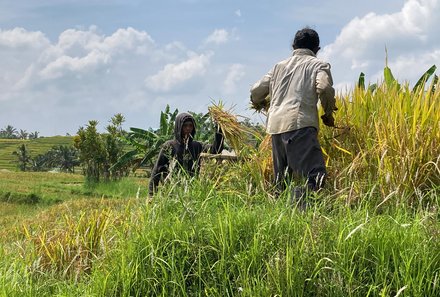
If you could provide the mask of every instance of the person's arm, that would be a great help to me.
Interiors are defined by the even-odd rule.
[[[222,152],[224,145],[224,137],[222,132],[220,128],[218,127],[217,127],[215,135],[214,141],[210,149],[210,153],[213,154],[219,154]]]
[[[220,154],[222,151],[224,147],[224,137],[222,132],[220,128],[216,126],[216,130],[214,140],[212,144],[203,144],[203,152],[208,152],[211,154]]]
[[[330,70],[330,66],[328,63],[317,72],[316,79],[316,90],[320,99],[321,105],[324,111],[324,115],[321,117],[324,123],[329,126],[334,126],[333,112],[337,110],[336,105],[335,95],[335,91],[333,87],[333,82]]]
[[[151,175],[149,185],[149,196],[153,196],[156,191],[159,184],[163,176],[168,174],[169,157],[170,153],[171,147],[165,144],[160,151],[156,162],[151,173]]]
[[[260,109],[260,107],[264,107],[266,98],[269,95],[270,91],[270,82],[273,75],[273,69],[272,69],[250,88],[250,98],[252,105],[258,109]]]

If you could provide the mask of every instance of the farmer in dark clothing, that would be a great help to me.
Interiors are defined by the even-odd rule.
[[[319,36],[315,30],[308,28],[304,28],[296,33],[293,44],[293,55],[287,59],[278,63],[259,81],[251,89],[251,102],[257,108],[264,104],[266,97],[270,95],[270,105],[268,111],[266,131],[272,136],[272,144],[275,181],[280,191],[284,190],[286,182],[293,176],[301,176],[307,179],[307,187],[296,187],[292,194],[295,203],[305,204],[301,201],[307,191],[315,191],[323,186],[326,173],[325,163],[317,135],[319,127],[317,103],[319,99],[325,113],[320,117],[326,126],[334,126],[333,112],[337,109],[335,105],[335,93],[329,64],[317,58],[316,55],[319,50]]]
[[[223,135],[220,130],[216,132],[214,142],[212,145],[204,144],[194,140],[196,129],[194,118],[189,113],[182,113],[176,116],[174,131],[174,136],[175,138],[164,143],[159,154],[158,158],[152,171],[149,186],[149,193],[151,197],[156,191],[160,181],[167,177],[174,170],[184,170],[188,175],[192,176],[198,172],[200,165],[200,154],[203,152],[208,152],[214,154],[220,153],[223,149]]]

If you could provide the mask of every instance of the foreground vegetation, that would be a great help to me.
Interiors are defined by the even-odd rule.
[[[241,162],[220,164],[206,162],[198,179],[177,177],[164,185],[152,199],[146,197],[147,180],[125,177],[119,181],[97,184],[86,184],[82,176],[44,173],[0,173],[1,207],[7,211],[1,213],[0,294],[4,296],[424,296],[440,296],[440,218],[438,209],[440,193],[440,90],[433,88],[412,90],[391,81],[378,86],[375,90],[359,88],[338,99],[337,130],[323,127],[320,135],[330,174],[326,187],[308,200],[308,210],[300,211],[291,205],[288,190],[277,199],[272,196],[267,169],[270,165],[263,143],[257,150],[243,150],[247,155]]]
[[[74,184],[81,181],[72,175],[49,178],[47,173],[35,173],[30,179],[49,197],[51,185],[60,188],[67,200],[56,204],[44,199],[31,207],[27,204],[14,202],[2,203],[2,209],[14,209],[1,214],[3,248],[0,253],[0,295],[5,296],[230,296],[394,296],[400,293],[405,296],[437,296],[439,292],[440,256],[438,201],[440,189],[435,187],[420,198],[432,201],[432,207],[410,208],[403,202],[410,197],[393,197],[387,204],[377,205],[373,202],[380,194],[376,185],[370,185],[363,202],[349,206],[340,194],[324,191],[309,201],[311,207],[305,212],[300,212],[291,206],[287,194],[275,200],[264,192],[256,193],[243,178],[235,178],[218,168],[206,172],[197,180],[182,179],[179,185],[166,185],[152,201],[145,199],[145,192],[136,190],[147,187],[144,180],[130,179],[93,188],[80,186],[76,192]],[[16,173],[15,180],[31,173]],[[212,180],[211,173],[220,177]],[[67,199],[69,192],[77,193]]]

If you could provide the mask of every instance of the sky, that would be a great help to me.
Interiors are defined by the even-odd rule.
[[[387,50],[389,66],[398,80],[413,85],[432,64],[440,66],[440,0],[376,0],[362,1],[340,0],[263,0],[144,0],[0,0],[0,130],[10,124],[18,130],[38,131],[40,136],[73,135],[90,120],[97,120],[102,132],[113,115],[120,113],[127,119],[122,128],[136,127],[145,129],[158,127],[160,113],[168,105],[174,110],[206,113],[209,105],[222,101],[226,108],[257,123],[264,123],[264,118],[249,109],[249,88],[277,63],[291,55],[291,44],[296,31],[306,26],[314,29],[320,34],[321,48],[318,57],[330,63],[335,87],[338,93],[349,91],[355,84],[361,72],[365,73],[367,82],[375,83],[381,81]]]

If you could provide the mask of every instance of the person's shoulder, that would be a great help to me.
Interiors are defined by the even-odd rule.
[[[315,55],[311,56],[309,56],[309,59],[315,62],[315,63],[322,64],[330,64],[329,62]]]
[[[194,140],[190,142],[190,146],[197,151],[199,151],[203,149],[204,145],[203,143],[199,141]]]
[[[278,62],[276,65],[285,65],[289,63],[293,58],[294,60],[294,56],[290,56],[290,57],[284,59]]]
[[[281,70],[286,68],[287,67],[292,64],[292,60],[295,57],[291,56],[285,59],[280,61],[273,66],[272,71],[275,73]]]
[[[195,140],[194,140],[191,142],[193,146],[203,146],[202,142]]]
[[[331,69],[331,67],[330,63],[324,60],[318,58],[318,62],[319,66],[320,69],[327,70]]]
[[[315,56],[316,57],[311,57],[310,61],[313,61],[313,64],[319,68],[320,69],[330,69],[331,67],[330,63],[322,59]]]

